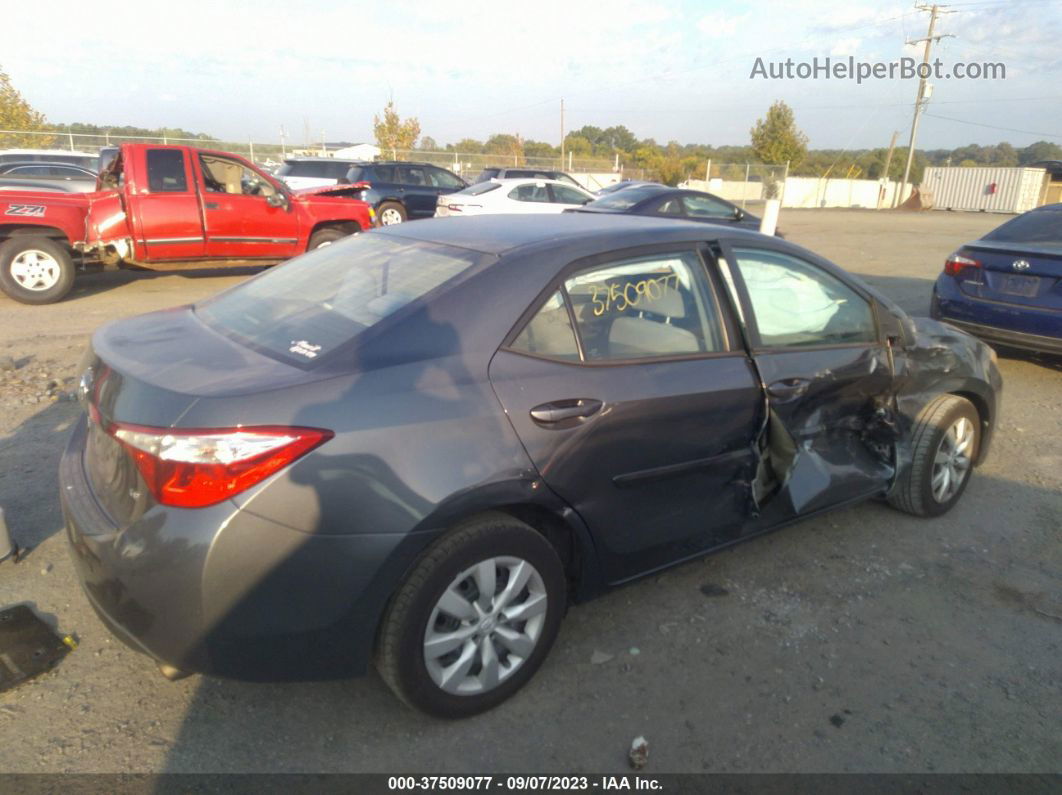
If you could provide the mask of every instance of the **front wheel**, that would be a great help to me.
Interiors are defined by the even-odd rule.
[[[66,246],[49,238],[33,236],[16,236],[6,241],[0,248],[0,288],[14,300],[28,304],[48,304],[61,300],[72,288],[75,275],[75,268],[71,254]]]
[[[547,655],[555,639],[566,604],[566,583],[562,564],[550,543],[527,525],[503,514],[494,514],[451,530],[424,554],[393,598],[385,615],[377,647],[376,665],[381,675],[398,696],[409,705],[439,717],[456,718],[469,716],[488,710],[515,694],[533,675]]]
[[[968,484],[980,445],[980,416],[971,402],[959,396],[948,394],[938,397],[927,405],[920,414],[913,430],[911,463],[890,494],[889,501],[893,506],[914,515],[929,517],[943,515],[957,503]]]

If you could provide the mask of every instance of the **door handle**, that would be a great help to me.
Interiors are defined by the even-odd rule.
[[[811,382],[809,379],[799,378],[787,378],[772,383],[766,388],[769,395],[783,401],[797,398],[805,394],[810,386]]]
[[[591,399],[565,399],[542,404],[531,409],[529,414],[534,421],[541,423],[557,423],[566,420],[590,417],[601,409],[603,405],[602,401]]]
[[[205,209],[219,209],[219,204],[215,202],[205,202],[204,205]]]

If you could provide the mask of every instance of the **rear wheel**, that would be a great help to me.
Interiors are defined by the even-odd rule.
[[[49,238],[33,236],[16,236],[5,242],[0,248],[0,288],[14,300],[29,304],[45,304],[59,301],[71,290],[74,281],[75,269],[71,253],[65,245]]]
[[[918,516],[939,516],[951,509],[959,500],[969,481],[980,444],[980,417],[972,403],[964,398],[951,394],[938,397],[925,407],[916,422],[913,432],[911,464],[889,496],[889,502],[895,507]]]
[[[407,214],[404,207],[400,204],[396,202],[385,202],[380,205],[378,212],[379,221],[382,226],[393,225],[407,221]]]
[[[473,715],[491,708],[510,697],[530,679],[546,657],[557,634],[566,603],[566,587],[563,567],[551,544],[531,527],[504,514],[494,514],[453,529],[426,552],[393,598],[384,617],[377,649],[376,666],[386,682],[405,703],[439,717],[455,718]]]
[[[334,242],[350,234],[341,228],[333,227],[328,227],[316,231],[311,235],[307,249],[309,251],[330,245]]]

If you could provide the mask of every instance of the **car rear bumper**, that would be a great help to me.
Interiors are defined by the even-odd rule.
[[[944,321],[988,342],[1012,347],[1052,353],[1062,353],[1062,313],[1053,310],[1028,307],[973,298],[961,292],[955,285],[952,277],[940,276],[934,287],[930,313],[933,318]]]
[[[427,539],[422,535],[322,536],[300,532],[242,510],[230,502],[195,510],[153,507],[127,527],[118,529],[97,503],[84,472],[83,459],[86,420],[79,421],[60,463],[60,495],[67,535],[78,576],[91,605],[111,632],[132,648],[179,670],[250,680],[325,679],[364,673],[371,657],[377,623],[391,593]]]

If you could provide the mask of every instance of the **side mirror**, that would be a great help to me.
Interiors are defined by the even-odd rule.
[[[278,191],[267,196],[266,199],[267,204],[274,207],[282,207],[287,209],[288,204],[287,197],[281,192]]]
[[[740,208],[735,208],[733,215],[735,220],[739,221],[745,218],[745,211]]]

